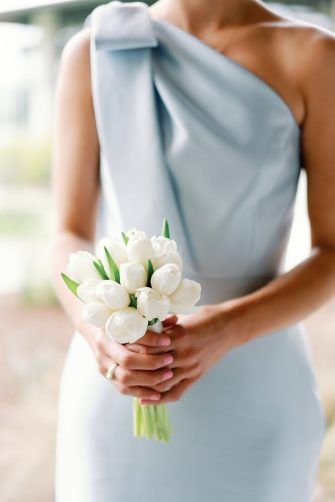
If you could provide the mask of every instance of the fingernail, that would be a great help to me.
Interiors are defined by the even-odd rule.
[[[163,337],[161,338],[160,339],[160,345],[165,346],[166,346],[170,345],[171,341],[172,340],[168,337]]]
[[[163,378],[166,379],[171,378],[173,376],[173,372],[170,370],[168,371],[167,371],[163,374]]]
[[[159,400],[160,398],[160,396],[155,394],[154,394],[150,396],[150,399],[155,400]]]
[[[169,364],[169,363],[173,362],[173,356],[171,355],[169,355],[165,357],[164,362],[165,364]]]

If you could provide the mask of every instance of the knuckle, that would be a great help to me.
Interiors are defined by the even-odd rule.
[[[153,393],[145,389],[140,389],[138,392],[138,396],[141,398],[146,399],[150,399],[150,395]]]
[[[103,352],[104,350],[104,339],[101,334],[97,335],[95,344],[97,349],[99,352]]]
[[[169,381],[160,381],[159,383],[155,384],[155,388],[156,390],[165,392],[169,390],[173,387],[174,384]]]
[[[98,366],[98,370],[104,377],[106,373],[106,370],[103,364],[99,362],[98,361],[97,368]]]
[[[148,370],[151,370],[156,369],[160,366],[157,366],[157,357],[153,355],[145,355],[145,364]]]
[[[118,376],[118,379],[121,384],[128,384],[130,380],[131,375],[130,374],[128,371],[121,371]]]
[[[181,331],[180,337],[184,345],[191,346],[192,346],[191,341],[191,332],[185,329]]]
[[[195,360],[192,365],[190,369],[190,374],[194,377],[192,378],[196,379],[200,378],[202,371],[201,372],[202,368],[201,361],[197,360]]]
[[[129,391],[128,392],[128,387],[122,383],[119,383],[118,385],[118,389],[121,394],[126,395],[127,395]]]
[[[195,363],[195,359],[196,353],[195,349],[190,345],[186,346],[182,352],[183,359],[186,360],[190,361],[191,363]]]
[[[163,378],[163,373],[161,372],[158,374],[153,376],[153,384],[155,385],[159,385],[164,381]]]
[[[101,353],[97,353],[96,356],[96,361],[100,372],[101,371],[105,369],[104,360],[104,359]]]
[[[130,353],[124,353],[121,359],[122,361],[122,366],[124,366],[126,368],[132,367],[131,366],[133,362],[133,357]]]

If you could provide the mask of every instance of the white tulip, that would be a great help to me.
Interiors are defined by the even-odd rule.
[[[129,261],[138,263],[142,264],[147,271],[148,259],[152,260],[154,256],[154,252],[151,241],[143,231],[138,230],[131,234],[126,247],[128,259]]]
[[[67,271],[70,277],[77,282],[80,283],[84,282],[84,279],[91,278],[102,279],[92,263],[97,259],[94,255],[87,251],[78,251],[69,255],[69,260],[67,266]]]
[[[146,286],[147,280],[147,273],[143,265],[139,263],[131,262],[127,262],[120,265],[119,274],[120,272],[120,282],[123,287],[130,293],[135,293],[135,289]]]
[[[168,296],[162,295],[153,289],[149,287],[143,287],[136,290],[135,295],[137,299],[137,308],[140,313],[149,321],[157,317],[160,320],[164,320],[168,315],[170,306],[170,302]]]
[[[162,236],[158,236],[158,237],[155,235],[151,237],[151,242],[153,246],[155,253],[156,256],[164,251],[177,251],[177,244],[175,240]]]
[[[140,231],[140,229],[139,231],[136,227],[132,227],[131,229],[126,232],[126,236],[130,237],[136,233]]]
[[[98,328],[103,328],[107,320],[110,316],[113,311],[109,308],[104,303],[98,302],[92,302],[84,305],[81,312],[82,318],[84,321]]]
[[[152,259],[153,266],[155,270],[162,266],[166,264],[173,263],[174,263],[179,266],[182,271],[183,267],[183,263],[182,259],[180,255],[177,251],[163,251],[163,252],[154,257],[153,261]]]
[[[181,268],[177,264],[173,263],[168,263],[155,270],[151,277],[151,287],[160,293],[168,296],[172,294],[177,288],[181,282],[182,274]]]
[[[170,309],[171,312],[177,314],[186,314],[194,312],[199,309],[194,304],[200,299],[201,291],[201,285],[196,281],[187,278],[183,278],[180,283],[177,289],[169,296],[170,304],[171,304]]]
[[[105,327],[107,336],[112,340],[121,343],[134,343],[145,334],[148,326],[148,321],[140,314],[136,308],[132,307],[128,307],[121,310],[116,311],[112,313],[106,323]]]
[[[120,264],[128,261],[125,244],[121,239],[117,240],[116,238],[112,239],[104,238],[99,241],[96,250],[96,254],[101,260],[103,264],[105,270],[108,276],[110,276],[110,271],[109,266],[104,247],[106,247],[112,258],[119,268]]]
[[[78,286],[77,290],[77,294],[80,299],[85,303],[98,302],[99,300],[96,294],[96,287],[101,281],[102,283],[102,279],[88,278],[86,279],[85,279],[83,283]]]
[[[130,297],[128,291],[120,284],[112,280],[103,280],[98,284],[96,288],[96,292],[98,299],[105,303],[108,307],[114,310],[122,309],[128,306],[130,302]]]

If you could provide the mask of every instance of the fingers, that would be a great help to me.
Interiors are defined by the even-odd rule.
[[[129,370],[122,367],[123,366],[118,366],[115,372],[115,376],[118,383],[124,384],[128,386],[146,386],[151,387],[169,379],[173,378],[173,371],[168,368],[161,369],[153,371],[133,370]]]
[[[120,393],[126,395],[131,395],[140,398],[144,398],[156,401],[161,397],[160,393],[152,388],[151,385],[158,383],[168,378],[172,378],[173,372],[166,367],[165,370],[147,371],[128,370],[118,365],[115,371],[115,378],[111,381]],[[100,373],[105,377],[109,367],[113,364],[113,360],[107,356],[103,356],[97,361]]]
[[[155,370],[163,367],[173,362],[173,355],[164,353],[158,354],[140,354],[132,351],[117,342],[111,342],[106,345],[106,351],[109,356],[121,366],[130,370]]]
[[[146,345],[152,347],[168,347],[171,343],[171,338],[164,335],[164,329],[162,333],[157,333],[153,331],[149,328],[144,336],[137,340],[136,344]],[[172,326],[176,324],[179,318],[175,315],[171,315],[162,321],[163,328],[167,328]]]
[[[166,403],[178,401],[188,388],[192,385],[193,381],[190,379],[186,378],[181,380],[178,384],[174,386],[168,391],[163,393],[158,401],[145,398],[140,399],[140,404],[166,404]]]
[[[136,344],[145,345],[153,347],[166,347],[170,345],[171,343],[171,338],[163,334],[157,333],[148,329],[143,337],[142,337],[136,341]]]
[[[177,315],[172,314],[174,315],[169,316],[165,319],[162,321],[163,327],[172,326],[172,325],[177,323],[178,319]]]
[[[124,344],[125,347],[130,350],[141,354],[155,354],[166,353],[170,351],[170,347],[163,348],[161,347],[152,347],[135,343],[127,343],[129,344]]]

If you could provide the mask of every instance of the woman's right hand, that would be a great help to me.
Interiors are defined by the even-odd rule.
[[[105,377],[108,369],[114,362],[118,363],[115,373],[115,379],[112,381],[121,394],[130,395],[144,399],[159,399],[162,394],[150,387],[152,387],[172,377],[174,372],[168,367],[173,361],[173,356],[168,351],[168,346],[161,346],[162,335],[156,333],[152,331],[148,330],[144,336],[146,345],[153,347],[161,347],[161,352],[153,354],[134,352],[122,344],[113,341],[107,338],[104,328],[96,328],[86,323],[81,323],[79,330],[88,342],[92,350],[96,360],[99,372]]]

